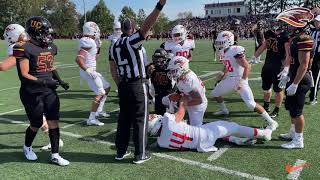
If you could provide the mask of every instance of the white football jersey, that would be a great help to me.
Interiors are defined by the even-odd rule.
[[[180,92],[184,93],[186,95],[191,95],[189,94],[193,91],[197,91],[201,95],[203,103],[207,102],[207,99],[205,93],[206,91],[204,83],[200,80],[194,72],[190,70],[183,78],[184,79],[179,79],[177,83],[177,88],[178,88]]]
[[[85,62],[86,66],[90,68],[91,67],[96,67],[96,60],[97,50],[97,46],[96,42],[92,38],[86,37],[82,37],[79,42],[79,50],[82,49],[90,49],[85,51],[87,51],[87,52],[85,56]]]
[[[116,42],[121,36],[122,33],[113,33],[112,35],[108,36],[108,40],[112,41],[110,42],[112,43]]]
[[[191,51],[195,48],[195,44],[194,40],[190,39],[186,39],[183,44],[184,45],[180,45],[180,43],[177,43],[171,40],[166,42],[165,43],[165,50],[168,51],[169,51],[176,56],[182,56],[188,58],[189,58],[190,54],[190,50]]]
[[[188,125],[188,124],[183,121],[178,123],[175,120],[175,114],[165,113],[161,120],[162,126],[161,132],[159,137],[157,138],[157,142],[159,146],[164,148],[180,150],[189,149],[197,149],[198,151],[205,152],[210,151],[210,148],[213,147],[216,140],[217,139],[211,131],[207,129]]]
[[[15,45],[16,44],[12,44],[8,46],[7,53],[8,56],[12,56],[13,54],[13,48]]]
[[[232,46],[222,55],[221,60],[225,66],[225,67],[228,71],[228,72],[227,76],[234,77],[238,77],[243,75],[244,69],[244,68],[237,63],[235,56],[239,54],[243,54],[245,53],[245,49],[241,46]]]

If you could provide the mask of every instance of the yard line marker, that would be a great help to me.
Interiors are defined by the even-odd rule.
[[[177,157],[168,155],[163,153],[152,153],[153,155],[158,157],[163,158],[170,160],[172,160],[186,164],[200,167],[200,168],[209,170],[223,173],[227,174],[241,177],[249,179],[262,180],[269,180],[269,179],[265,177],[261,177],[242,172],[236,171],[221,167],[203,163],[187,159]],[[116,145],[115,144],[115,143],[107,141],[96,139],[97,138],[87,137],[82,135],[69,132],[65,131],[60,131],[60,133],[66,136],[73,137],[79,139],[81,139],[92,142],[112,146]],[[14,122],[14,120],[9,119],[8,118],[9,122]],[[25,124],[21,124],[19,125],[23,125]],[[128,147],[131,148],[133,147]]]
[[[0,116],[8,114],[15,112],[17,112],[25,109],[22,108],[20,109],[18,109],[6,112],[0,113]]]
[[[299,168],[293,171],[288,174],[287,179],[293,180],[297,180],[299,177],[303,169],[303,166],[301,165],[305,165],[306,163],[306,161],[304,160],[297,159],[297,160],[294,165],[293,167],[301,166],[302,167],[300,168]]]
[[[100,136],[104,137],[107,137],[112,134],[114,134],[117,130],[118,129],[114,129],[110,131],[109,132],[102,135]]]
[[[166,154],[158,153],[154,153],[152,154],[158,157],[176,161],[181,162],[188,165],[197,166],[201,168],[213,171],[215,171],[223,173],[240,177],[249,179],[262,180],[266,180],[269,178],[263,177],[261,177],[253,175],[246,173],[241,172],[228,169],[221,167],[203,163],[195,161],[177,157],[168,155]]]
[[[210,71],[210,72],[200,75],[199,78],[203,78],[206,77],[217,74],[217,73],[221,71]]]
[[[86,120],[81,120],[83,121],[79,121],[71,124],[66,125],[60,128],[63,129],[68,128],[76,125],[79,124],[86,122]],[[116,112],[120,110],[120,108],[117,108],[111,111],[109,112],[111,113]]]
[[[221,157],[231,146],[229,145],[225,145],[221,148],[219,148],[219,150],[215,152],[210,156],[209,156],[207,160],[210,161],[214,161]]]

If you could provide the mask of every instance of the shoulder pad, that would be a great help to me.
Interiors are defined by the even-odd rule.
[[[90,48],[94,47],[95,43],[96,42],[92,39],[87,37],[82,37],[84,38],[81,38],[79,42],[80,42],[80,47],[83,48]]]
[[[243,54],[245,52],[245,48],[241,46],[234,46],[232,50],[234,54]]]

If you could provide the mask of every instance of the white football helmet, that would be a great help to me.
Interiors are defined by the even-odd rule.
[[[167,75],[169,79],[176,81],[183,75],[189,71],[189,60],[186,58],[182,56],[175,56],[169,61],[167,69],[168,71]]]
[[[215,42],[215,46],[220,50],[223,50],[228,48],[233,45],[234,45],[235,41],[234,40],[234,34],[232,32],[228,31],[223,31],[219,33]]]
[[[151,136],[155,136],[158,132],[161,127],[162,124],[161,123],[162,116],[160,115],[154,114],[150,114],[149,116],[148,127],[148,131]]]
[[[25,33],[25,28],[18,24],[9,24],[5,29],[3,36],[9,45],[16,43],[19,39],[19,37],[22,37],[24,42],[25,41],[28,39],[27,36],[26,31]]]
[[[94,22],[88,21],[90,22],[86,22],[83,26],[83,35],[94,36],[95,39],[99,39],[100,37],[100,30],[97,24]]]
[[[182,25],[177,25],[172,29],[171,34],[171,36],[173,40],[177,43],[179,43],[183,41],[187,38],[187,32],[186,28]]]

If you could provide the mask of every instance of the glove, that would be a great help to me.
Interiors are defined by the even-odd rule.
[[[286,90],[287,94],[287,96],[292,96],[296,93],[298,86],[298,84],[296,84],[292,83]]]
[[[56,89],[58,87],[59,83],[58,81],[51,79],[41,79],[36,80],[37,83],[43,85],[41,86],[47,87],[52,89]]]
[[[62,81],[59,83],[62,88],[66,90],[70,89],[69,88],[69,83],[67,83],[63,81]]]
[[[280,81],[278,85],[279,88],[284,89],[289,81],[290,81],[290,78],[287,76],[286,76],[281,79],[279,79]]]
[[[98,73],[94,70],[91,68],[87,68],[86,71],[90,77],[93,77],[91,78],[96,79],[98,77]]]
[[[277,79],[281,81],[281,79],[285,79],[288,75],[289,69],[288,65],[287,67],[283,67],[285,68],[276,76],[280,79]]]
[[[257,62],[257,58],[254,56],[252,56],[250,62],[250,64],[253,64]]]

